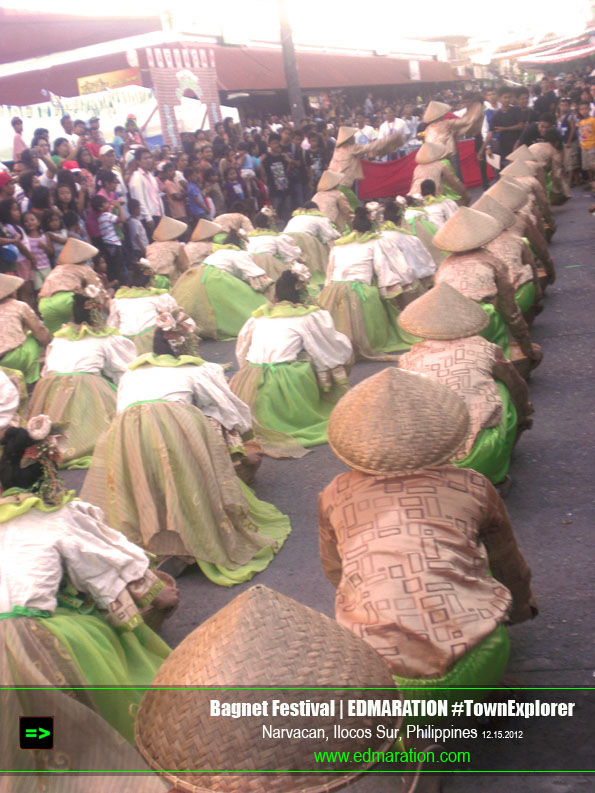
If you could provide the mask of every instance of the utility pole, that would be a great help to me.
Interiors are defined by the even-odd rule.
[[[284,68],[288,93],[290,107],[293,123],[297,127],[304,118],[303,102],[295,56],[295,52],[292,37],[292,32],[287,12],[286,0],[278,0],[279,13],[280,19],[280,35],[283,53]]]

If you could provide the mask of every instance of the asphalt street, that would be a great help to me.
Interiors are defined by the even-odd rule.
[[[592,686],[595,666],[593,597],[594,591],[593,561],[595,557],[593,480],[595,409],[593,399],[594,334],[593,285],[595,217],[586,211],[592,200],[578,188],[568,203],[553,210],[559,226],[550,248],[557,270],[557,282],[548,288],[544,312],[535,321],[532,338],[542,346],[545,359],[530,379],[530,394],[535,407],[534,428],[524,434],[515,451],[510,473],[514,481],[505,501],[521,547],[531,566],[540,613],[534,621],[510,628],[512,650],[505,685],[513,687],[558,686]],[[259,582],[328,615],[334,615],[334,589],[322,573],[318,554],[317,494],[333,477],[346,469],[325,444],[298,461],[282,461],[265,458],[253,486],[258,497],[271,502],[291,516],[292,534],[268,569],[248,583],[228,589],[209,582],[194,565],[177,579],[181,594],[180,608],[162,629],[163,638],[174,648],[189,632],[247,588]],[[595,790],[595,780],[586,774],[564,775],[558,773],[521,775],[512,773],[521,769],[537,771],[564,769],[579,771],[595,768],[593,744],[593,697],[588,711],[583,692],[560,692],[561,700],[578,701],[576,716],[568,719],[531,719],[522,725],[523,738],[449,743],[447,747],[471,751],[475,768],[509,773],[481,776],[459,773],[445,775],[444,793],[584,793]],[[399,789],[394,775],[360,777],[350,788],[356,793],[393,793]],[[203,342],[201,356],[221,363],[234,361],[234,343]],[[388,364],[358,363],[351,374],[352,385],[375,373]],[[80,487],[85,472],[69,472],[64,476],[70,485]],[[504,730],[519,729],[515,719],[486,726]],[[538,692],[515,692],[518,698],[555,699]]]

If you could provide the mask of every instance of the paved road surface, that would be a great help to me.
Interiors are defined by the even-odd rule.
[[[576,189],[573,200],[554,211],[559,225],[550,250],[557,266],[557,282],[547,290],[546,307],[534,324],[533,337],[544,349],[544,361],[530,380],[531,397],[536,409],[533,431],[523,434],[512,464],[513,485],[506,501],[516,533],[533,571],[534,586],[541,608],[538,619],[510,629],[512,649],[507,683],[518,686],[592,686],[595,666],[593,599],[594,590],[593,561],[595,557],[593,483],[595,409],[593,399],[594,327],[593,303],[594,235],[595,218],[587,214],[588,198]],[[194,566],[178,579],[182,603],[162,634],[173,647],[202,622],[253,583],[262,583],[332,617],[334,590],[321,571],[318,552],[317,494],[333,477],[347,469],[324,445],[297,462],[265,459],[254,484],[258,497],[272,502],[291,516],[293,532],[273,563],[250,583],[228,589],[211,584]],[[475,767],[508,771],[564,767],[577,770],[593,769],[593,707],[568,720],[532,720],[522,726],[525,737],[520,741],[479,741],[447,748],[466,748],[482,761]],[[459,774],[446,777],[445,793],[581,793],[595,790],[595,780],[586,776],[537,775],[477,776]],[[350,788],[356,793],[381,793],[399,790],[394,775],[363,777]],[[222,362],[234,360],[233,343],[204,342],[200,353],[207,359]],[[380,370],[385,364],[359,363],[351,374],[354,383]],[[82,472],[67,473],[69,484],[81,484]],[[498,728],[518,729],[518,724],[510,722]]]

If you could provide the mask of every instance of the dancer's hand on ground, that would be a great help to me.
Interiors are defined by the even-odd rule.
[[[179,603],[179,590],[173,586],[166,586],[154,599],[153,604],[158,608],[164,610],[175,608]]]

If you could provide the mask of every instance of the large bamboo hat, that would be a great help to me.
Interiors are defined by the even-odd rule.
[[[224,231],[223,227],[217,223],[204,219],[199,220],[191,236],[191,241],[200,241],[212,239],[215,235]]]
[[[537,158],[533,155],[528,147],[524,143],[515,150],[509,154],[506,158],[509,162],[520,161],[536,161]]]
[[[210,716],[210,701],[254,703],[274,698],[289,702],[308,700],[318,703],[342,698],[342,691],[308,690],[302,692],[225,689],[213,690],[213,686],[276,687],[387,687],[387,692],[374,691],[374,698],[402,699],[385,661],[371,646],[329,618],[271,589],[258,585],[240,595],[186,637],[161,666],[153,681],[153,686],[193,686],[179,690],[151,689],[143,697],[136,720],[136,745],[151,768],[164,776],[177,790],[192,793],[281,793],[327,791],[344,785],[354,777],[355,768],[342,765],[340,774],[289,774],[281,772],[326,770],[313,760],[314,741],[306,739],[263,738],[263,723],[274,728],[324,728],[331,739],[338,714],[332,717],[290,717],[270,714],[264,717],[232,718]],[[332,750],[388,749],[392,741],[373,739],[335,738]],[[345,711],[342,727],[372,727],[374,737],[376,725],[398,726],[400,719],[349,717]],[[280,772],[257,775],[216,773],[225,771]],[[357,692],[349,692],[349,698],[356,697]],[[178,771],[197,771],[179,775]]]
[[[425,164],[440,160],[446,156],[447,152],[446,146],[442,144],[430,142],[425,142],[418,151],[415,158],[418,164]]]
[[[352,138],[359,131],[358,128],[351,127],[347,126],[340,126],[338,131],[338,135],[336,145],[341,146]]]
[[[426,123],[430,123],[441,118],[453,109],[448,104],[432,100],[429,103],[424,113],[422,120]]]
[[[542,167],[548,164],[551,156],[551,144],[544,142],[538,142],[531,145],[527,150],[533,159],[528,161],[530,167],[534,160]]]
[[[514,183],[504,178],[498,180],[487,190],[485,194],[490,196],[514,212],[522,208],[527,202],[529,193],[525,186],[520,183]]]
[[[463,252],[472,250],[486,244],[497,237],[503,229],[502,224],[481,212],[467,207],[460,207],[436,233],[432,239],[432,244],[441,250],[452,252]]]
[[[317,191],[326,191],[334,189],[341,183],[342,177],[340,173],[327,170],[322,173],[322,174],[317,186]]]
[[[12,294],[23,285],[24,281],[22,278],[9,274],[0,274],[0,300]]]
[[[536,170],[531,167],[528,161],[521,161],[517,160],[504,168],[500,173],[500,177],[529,177],[535,175]],[[540,167],[535,163],[536,168]]]
[[[67,242],[58,257],[57,264],[75,264],[85,262],[98,254],[98,249],[91,245],[81,240],[74,238],[68,238]]]
[[[489,325],[489,318],[485,311],[474,301],[468,298],[446,283],[440,283],[407,306],[398,317],[399,326],[408,333],[426,339],[446,340],[457,339],[479,334]]]
[[[378,374],[368,378],[351,389],[337,404],[331,414],[328,426],[328,441],[334,453],[350,467],[370,474],[392,475],[441,465],[454,456],[467,435],[469,415],[463,400],[450,389],[423,376],[392,368],[386,368]]]
[[[501,223],[504,229],[509,228],[514,225],[516,219],[514,213],[502,203],[490,195],[484,194],[470,208],[485,213]]]
[[[159,241],[168,241],[177,239],[180,235],[184,233],[188,227],[186,223],[167,216],[162,216],[157,226],[154,231],[153,236],[154,240]]]

